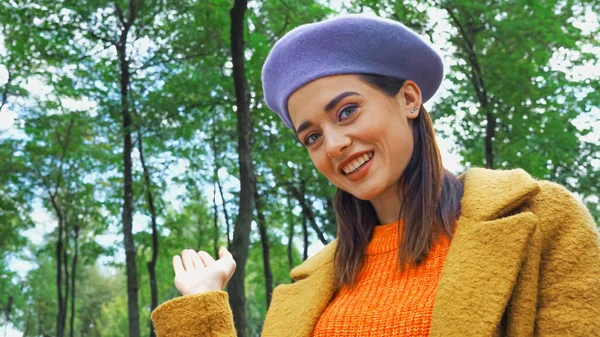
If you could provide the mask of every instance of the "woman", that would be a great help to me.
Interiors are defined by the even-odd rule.
[[[295,283],[276,287],[263,329],[263,336],[579,336],[600,335],[600,242],[592,219],[585,207],[560,185],[535,180],[522,170],[502,171],[471,169],[458,179],[443,169],[430,118],[422,104],[434,95],[444,75],[440,56],[414,32],[393,21],[356,15],[350,15],[296,28],[280,40],[271,51],[262,71],[265,101],[298,136],[318,170],[339,188],[334,202],[338,220],[338,238],[290,273]],[[174,258],[175,284],[184,296],[165,303],[156,309],[152,316],[158,336],[235,336],[233,320],[224,288],[235,269],[235,261],[224,248],[216,262],[208,253],[187,250]]]

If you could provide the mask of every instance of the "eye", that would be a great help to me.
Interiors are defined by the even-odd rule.
[[[305,146],[306,146],[310,145],[318,140],[320,136],[318,133],[314,133],[310,134],[306,137],[304,142]]]
[[[356,112],[357,107],[358,106],[354,104],[350,104],[343,107],[338,114],[338,120],[341,121],[351,116]]]

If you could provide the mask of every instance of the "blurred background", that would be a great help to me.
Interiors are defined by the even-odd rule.
[[[289,271],[335,238],[336,226],[331,200],[335,189],[314,168],[304,148],[264,104],[260,76],[262,64],[274,43],[293,27],[343,13],[362,12],[398,20],[418,32],[445,56],[446,76],[442,89],[425,106],[433,117],[445,166],[457,175],[472,166],[502,169],[523,168],[535,177],[561,183],[577,194],[599,223],[600,151],[600,2],[593,0],[425,0],[421,1],[213,0],[35,0],[2,0],[0,10],[0,336],[153,336],[149,314],[158,304],[179,295],[173,285],[172,257],[186,247],[215,253],[221,245],[229,247],[239,264],[228,289],[239,335],[258,337],[273,287],[290,282]]]

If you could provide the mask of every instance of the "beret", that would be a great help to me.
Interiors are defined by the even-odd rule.
[[[287,101],[292,93],[309,82],[327,76],[342,74],[373,74],[413,80],[421,89],[423,102],[429,100],[438,89],[443,78],[443,63],[438,53],[416,33],[402,24],[392,20],[358,14],[349,14],[315,23],[305,24],[295,28],[283,36],[271,49],[262,69],[262,80],[264,97],[268,107],[279,115],[286,126],[293,129],[287,106]]]

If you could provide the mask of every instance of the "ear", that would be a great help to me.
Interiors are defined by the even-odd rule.
[[[408,119],[415,119],[419,114],[421,104],[422,100],[421,91],[414,81],[410,80],[406,80],[402,87],[396,96],[398,102],[400,107],[405,114]]]

